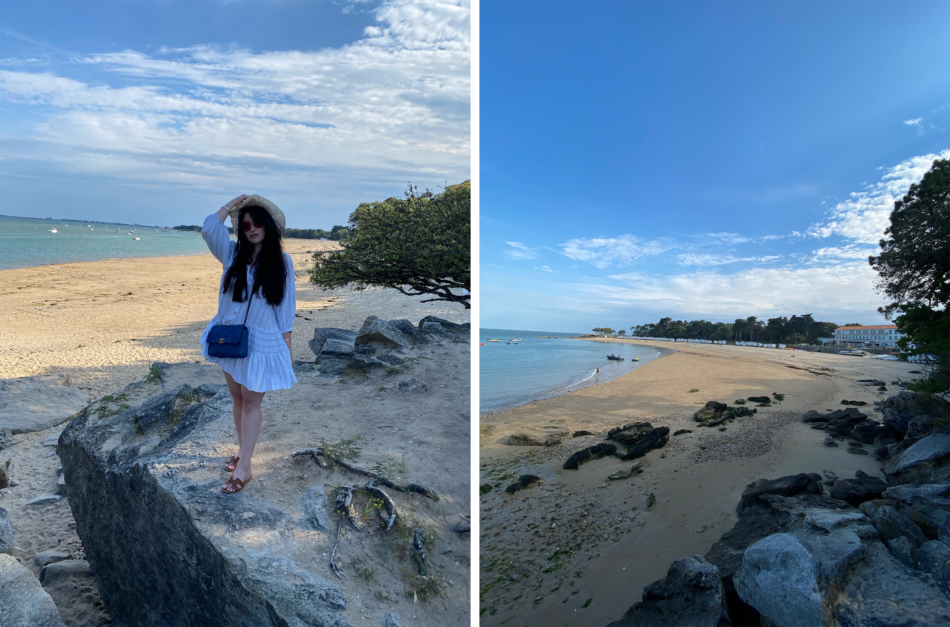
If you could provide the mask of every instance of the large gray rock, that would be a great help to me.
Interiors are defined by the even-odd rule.
[[[891,499],[897,503],[901,513],[913,520],[924,532],[928,537],[941,539],[950,544],[950,485],[945,484],[916,486],[912,485],[903,485],[888,488],[883,494],[884,498]]]
[[[687,625],[691,627],[724,627],[730,624],[726,603],[725,592],[716,567],[698,555],[677,560],[670,567],[666,577],[645,587],[642,595],[643,601],[635,604],[618,620],[611,623],[607,627],[679,627]]]
[[[308,342],[310,348],[315,355],[320,355],[324,348],[325,343],[329,340],[335,340],[353,346],[357,333],[353,331],[345,329],[324,327],[325,328],[315,328],[313,339]]]
[[[884,424],[871,419],[867,419],[857,423],[848,436],[862,443],[872,445],[877,439],[894,438],[897,433],[890,425]]]
[[[822,493],[820,478],[816,479],[808,474],[801,473],[797,475],[787,476],[772,480],[757,482],[748,485],[742,496],[737,508],[737,514],[741,515],[746,508],[757,505],[764,505],[758,497],[770,494],[784,496],[793,496],[799,494],[818,494]]]
[[[944,400],[934,397],[905,390],[884,400],[881,407],[884,418],[883,422],[891,426],[900,433],[905,433],[909,431],[911,422],[916,416],[927,415],[933,416],[942,414],[946,415],[950,409]]]
[[[39,579],[41,584],[44,588],[48,587],[59,581],[66,579],[93,579],[93,574],[89,564],[86,560],[62,560],[47,564],[42,568]]]
[[[915,551],[927,542],[927,537],[914,522],[889,505],[884,505],[876,508],[871,517],[872,522],[884,541],[891,541],[903,536],[908,538],[913,543]]]
[[[771,535],[751,546],[745,553],[741,567],[734,577],[734,584],[740,598],[757,610],[773,627],[803,627],[807,625],[836,625],[851,627],[874,625],[935,625],[950,622],[950,600],[931,576],[907,567],[895,558],[881,542],[875,529],[861,512],[850,507],[832,508],[810,506],[806,500],[825,497],[801,496],[788,498],[771,495],[762,498],[786,515],[782,533]],[[900,536],[899,540],[911,552],[914,546],[906,536]]]
[[[354,344],[335,339],[328,339],[324,344],[319,356],[322,358],[337,358],[341,359],[353,356],[355,352],[355,348]]]
[[[353,374],[366,374],[370,372],[385,369],[389,364],[373,357],[366,355],[358,354],[354,354],[347,362],[342,374],[352,375]]]
[[[0,553],[0,624],[4,627],[65,627],[53,601],[30,571],[11,556]]]
[[[838,479],[831,488],[829,494],[833,498],[844,501],[857,508],[864,501],[880,498],[883,492],[888,487],[886,482],[876,477],[865,476],[848,479]]]
[[[884,465],[883,470],[889,485],[913,484],[917,485],[950,483],[950,434],[935,433],[921,439],[894,458],[887,461]]]
[[[277,625],[342,627],[348,624],[339,613],[346,606],[342,592],[317,574],[327,565],[311,553],[310,544],[292,540],[300,528],[313,529],[304,511],[278,509],[268,501],[268,491],[255,489],[253,483],[239,495],[221,493],[223,453],[234,446],[226,433],[231,420],[231,399],[226,389],[207,399],[178,390],[155,395],[148,404],[152,409],[172,407],[173,415],[144,418],[136,406],[103,419],[89,407],[71,421],[61,436],[59,451],[65,472],[68,502],[104,604],[117,625]],[[251,545],[238,546],[245,537],[254,539]]]
[[[931,574],[941,587],[946,591],[950,590],[950,546],[936,540],[932,540],[923,544],[917,551],[915,557],[915,565],[918,570]]]
[[[461,324],[452,322],[451,321],[434,316],[427,316],[422,318],[418,324],[418,329],[424,329],[427,322],[428,323],[436,323],[440,325],[444,331],[456,334],[468,334],[470,331],[470,323],[465,323]]]
[[[393,321],[387,321],[371,315],[365,320],[363,325],[357,333],[355,340],[355,345],[364,345],[368,344],[383,350],[406,348],[410,347],[410,341],[398,324]]]
[[[628,448],[624,456],[625,461],[641,457],[651,450],[664,447],[669,442],[669,427],[654,428],[650,423],[632,423],[619,428],[611,429],[606,437]]]
[[[73,387],[62,385],[65,376],[52,374],[12,379],[0,379],[0,433],[16,434],[43,430],[61,424],[80,411],[89,403],[89,397],[86,392]]]
[[[12,554],[14,546],[14,531],[7,512],[4,508],[0,507],[0,553],[5,554]]]

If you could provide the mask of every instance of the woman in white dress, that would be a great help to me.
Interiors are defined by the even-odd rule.
[[[290,388],[296,381],[292,367],[291,336],[296,306],[294,272],[290,256],[282,252],[281,237],[285,224],[284,215],[271,201],[259,196],[241,195],[229,202],[216,213],[207,217],[202,228],[202,236],[212,253],[223,265],[217,314],[202,334],[203,357],[221,365],[233,402],[233,413],[238,442],[238,452],[225,462],[225,468],[233,474],[221,489],[228,493],[238,492],[252,479],[251,460],[262,422],[261,404],[267,391]],[[219,358],[208,355],[207,335],[214,325],[245,324],[249,330],[248,353],[245,358]],[[237,238],[237,243],[230,240],[228,231],[222,222],[229,215]]]

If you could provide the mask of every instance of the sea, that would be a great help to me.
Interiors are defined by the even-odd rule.
[[[0,270],[53,264],[125,258],[170,256],[203,254],[209,252],[199,232],[174,231],[152,226],[136,226],[86,221],[58,220],[0,216]],[[57,233],[49,232],[55,228]]]
[[[543,398],[561,394],[614,379],[673,351],[666,349],[635,345],[625,341],[601,342],[572,339],[584,334],[540,331],[481,328],[479,332],[480,414],[486,414]],[[616,354],[626,359],[622,362],[607,360],[607,354]],[[508,344],[510,339],[521,339],[518,344]],[[490,339],[501,340],[494,343]]]

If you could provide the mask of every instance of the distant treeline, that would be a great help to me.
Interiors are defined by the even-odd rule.
[[[835,329],[841,325],[835,323],[816,321],[811,314],[771,318],[763,321],[754,316],[743,319],[737,319],[732,323],[714,322],[703,320],[673,320],[668,317],[660,319],[657,323],[649,323],[631,327],[631,335],[637,337],[653,337],[740,341],[752,341],[774,343],[807,343],[816,341],[819,337],[833,337]]]
[[[346,227],[339,225],[334,225],[330,231],[319,229],[305,229],[285,228],[283,237],[289,238],[310,239],[325,239],[337,241],[347,240],[349,232]],[[171,228],[177,230],[201,232],[201,226],[195,225],[180,225]],[[230,234],[233,234],[233,228],[227,227]]]

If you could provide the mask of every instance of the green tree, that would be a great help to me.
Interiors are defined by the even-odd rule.
[[[470,309],[471,189],[470,181],[444,188],[443,193],[435,194],[429,190],[421,193],[411,185],[403,198],[390,198],[384,201],[360,204],[349,217],[348,228],[336,224],[331,232],[331,238],[341,240],[341,251],[321,251],[314,254],[310,277],[312,282],[330,290],[354,284],[358,290],[374,287],[392,288],[408,296],[432,295],[425,303],[440,300],[456,302]]]
[[[879,274],[877,290],[891,301],[878,310],[889,318],[895,317],[896,325],[907,335],[901,346],[916,354],[937,354],[938,364],[927,381],[920,384],[922,391],[941,391],[950,389],[950,349],[947,332],[950,328],[950,218],[950,160],[935,160],[932,167],[917,184],[912,185],[904,197],[895,202],[888,227],[879,243],[881,250],[879,255],[869,257],[869,263]]]

